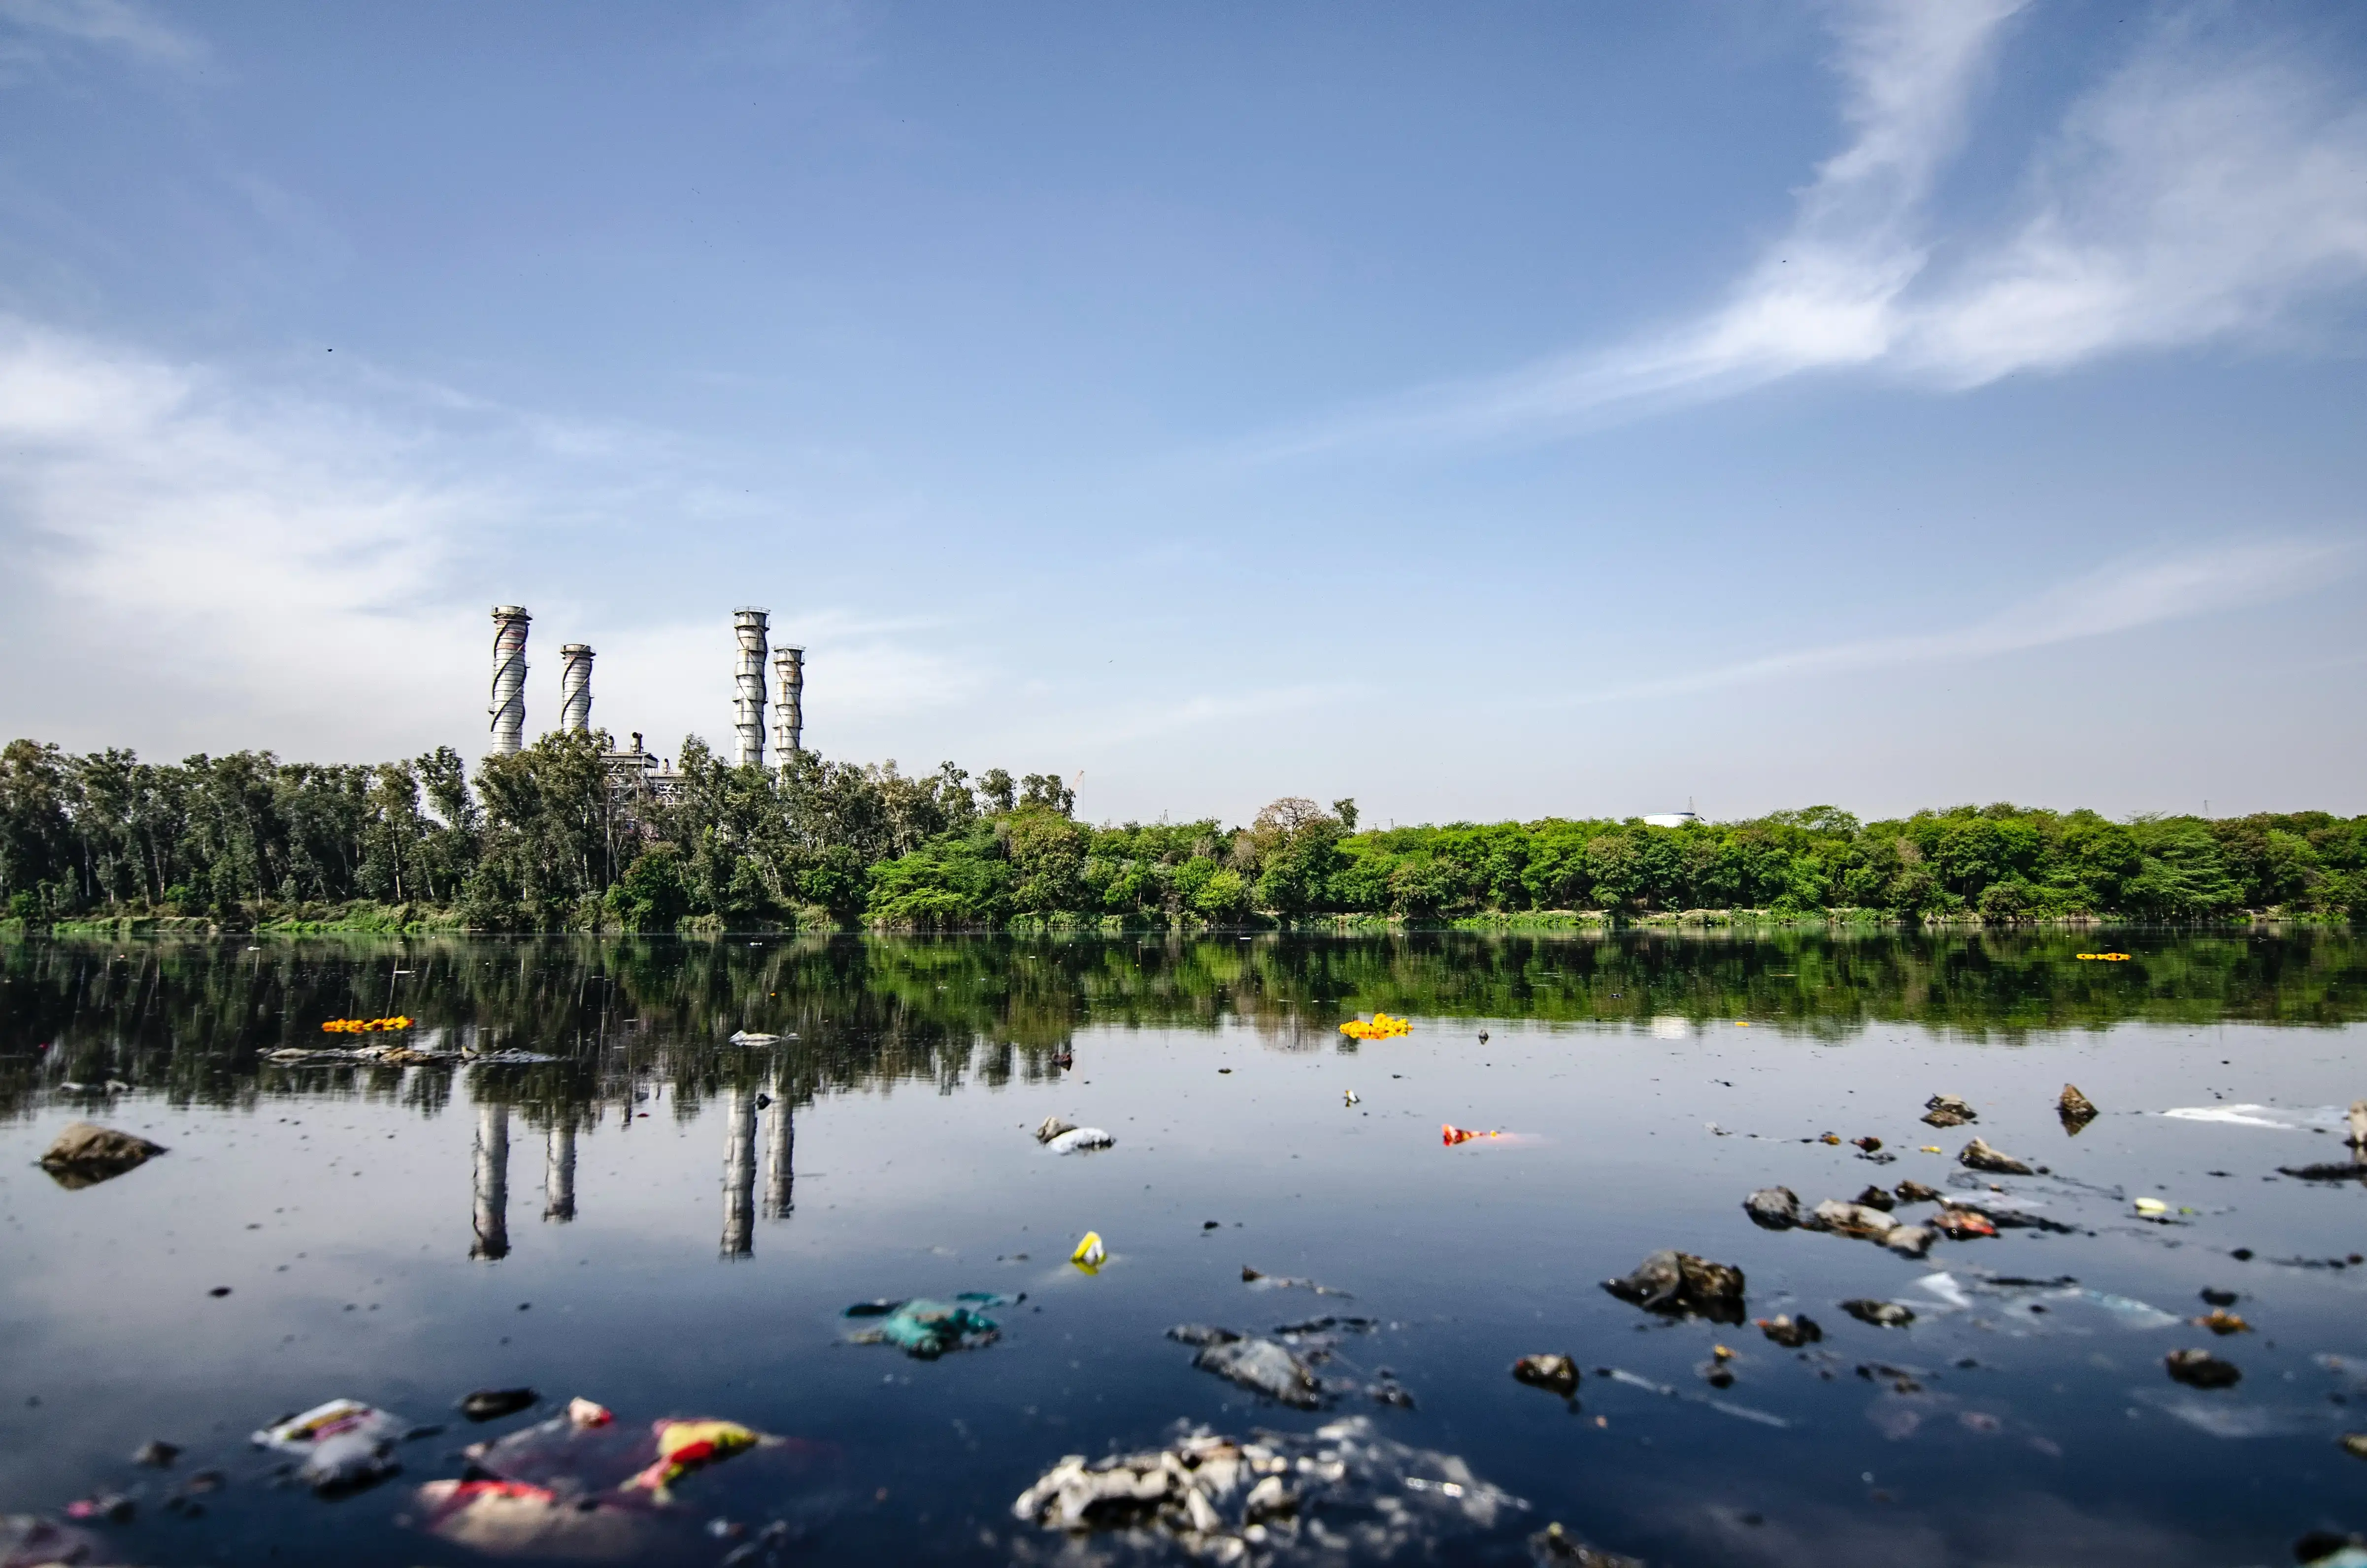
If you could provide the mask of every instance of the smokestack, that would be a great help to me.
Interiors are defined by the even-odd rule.
[[[524,686],[527,669],[526,650],[530,616],[523,607],[496,605],[491,611],[496,628],[490,707],[492,748],[496,755],[511,755],[520,751],[525,720]]]
[[[734,629],[739,647],[733,718],[738,735],[737,762],[740,767],[762,767],[764,748],[764,669],[767,649],[767,612],[761,608],[742,608],[734,612]]]
[[[595,652],[589,644],[572,643],[561,646],[561,730],[568,733],[587,733],[592,702],[591,681]]]
[[[775,723],[777,760],[782,767],[787,767],[795,754],[801,750],[803,665],[804,648],[792,645],[785,646],[774,654],[776,691],[776,709]]]

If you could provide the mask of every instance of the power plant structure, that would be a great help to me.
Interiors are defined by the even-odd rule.
[[[525,716],[524,686],[527,669],[526,652],[530,616],[522,606],[497,606],[491,610],[495,628],[493,677],[489,708],[493,752],[509,756],[521,750]]]
[[[762,767],[764,749],[765,666],[768,651],[768,612],[763,608],[743,607],[734,612],[734,632],[739,651],[735,679],[734,722],[737,734],[736,763],[742,767]]]
[[[786,769],[790,767],[796,755],[801,751],[804,647],[786,644],[773,655],[776,689],[775,730],[777,765]]]
[[[592,702],[591,679],[595,652],[589,644],[570,642],[561,648],[561,731],[568,733],[587,733]]]
[[[773,727],[776,765],[787,769],[802,750],[803,645],[769,649],[769,613],[762,608],[743,607],[734,612],[733,721],[736,739],[735,762],[742,767],[765,766],[767,690],[765,674],[769,658],[776,699]],[[515,755],[523,748],[526,720],[527,642],[532,617],[523,606],[501,605],[491,610],[495,628],[489,711],[492,755]],[[629,748],[617,747],[602,755],[612,795],[628,798],[669,797],[679,789],[681,776],[643,746],[642,733],[633,732]],[[594,647],[572,642],[561,647],[560,730],[568,734],[592,733]]]

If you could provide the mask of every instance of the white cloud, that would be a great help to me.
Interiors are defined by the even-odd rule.
[[[2291,45],[2230,46],[2188,15],[2164,20],[2117,71],[2076,101],[2030,165],[2010,218],[1990,233],[1942,233],[1931,211],[1942,175],[1965,142],[1973,103],[2023,0],[1868,0],[1840,12],[1838,65],[1852,138],[1800,194],[1794,222],[1718,306],[1693,322],[1604,350],[1561,356],[1490,380],[1432,389],[1266,443],[1269,456],[1389,439],[1477,440],[1534,436],[1668,405],[1738,393],[1806,371],[1874,369],[1915,384],[1959,390],[2024,371],[2057,370],[2112,355],[2271,333],[2300,304],[2367,278],[2367,107]]]
[[[2112,634],[2272,601],[2321,586],[2350,568],[2356,551],[2347,546],[2299,540],[2276,540],[2224,545],[2151,560],[2124,561],[2047,590],[1988,618],[1955,629],[1908,636],[1853,641],[1787,652],[1568,698],[1578,705],[1687,694],[1777,679],[1912,664],[1980,659]]]
[[[254,397],[207,374],[13,321],[0,320],[0,544],[28,570],[15,585],[32,604],[10,618],[0,645],[17,668],[41,671],[43,679],[12,684],[13,728],[64,725],[58,738],[94,742],[88,721],[119,726],[131,720],[182,744],[199,738],[161,713],[235,693],[244,723],[202,738],[217,748],[263,733],[314,735],[319,755],[368,755],[372,740],[454,732],[428,716],[450,713],[471,636],[441,589],[465,525],[484,513],[483,496],[418,476],[415,455],[393,431],[332,410]]]

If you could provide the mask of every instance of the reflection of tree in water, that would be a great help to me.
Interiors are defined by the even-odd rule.
[[[176,1103],[253,1108],[270,1098],[346,1096],[440,1114],[465,1073],[471,1099],[510,1107],[538,1131],[630,1114],[636,1086],[655,1087],[687,1119],[717,1097],[766,1092],[794,1107],[823,1095],[923,1082],[948,1095],[973,1079],[991,1085],[1053,1079],[1080,1031],[1247,1027],[1275,1050],[1339,1048],[1338,1021],[1377,1007],[1418,1017],[1633,1024],[1744,1017],[1821,1040],[1843,1040],[1876,1023],[1908,1023],[2010,1038],[2036,1029],[2229,1020],[2328,1026],[2367,1016],[2367,947],[2350,932],[2303,928],[2268,934],[2120,931],[2110,944],[2136,956],[2126,965],[2077,961],[2105,939],[2083,931],[1779,931],[1757,937],[1653,931],[1588,937],[1418,933],[1373,937],[780,938],[702,941],[638,938],[321,937],[268,942],[28,940],[0,943],[0,1114],[23,1115],[41,1095],[118,1081]],[[320,1032],[325,1018],[379,1016],[391,1005],[419,1021],[406,1039],[424,1046],[533,1051],[557,1058],[540,1066],[288,1066],[268,1061],[271,1051],[352,1041]],[[754,1048],[728,1041],[741,1030],[796,1037]]]

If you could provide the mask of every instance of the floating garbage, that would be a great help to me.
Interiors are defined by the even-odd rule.
[[[2164,1358],[2165,1368],[2172,1380],[2193,1388],[2212,1390],[2232,1387],[2241,1380],[2240,1369],[2204,1349],[2187,1348],[2173,1351]]]
[[[1574,1360],[1566,1355],[1546,1353],[1522,1357],[1512,1364],[1511,1371],[1515,1380],[1527,1385],[1545,1389],[1565,1398],[1574,1395],[1580,1381],[1580,1371]]]
[[[1821,1328],[1813,1319],[1802,1314],[1796,1317],[1787,1314],[1779,1314],[1773,1318],[1754,1320],[1766,1338],[1783,1347],[1795,1349],[1808,1344],[1819,1342],[1824,1338]]]
[[[743,1029],[736,1031],[729,1037],[729,1043],[744,1047],[763,1047],[781,1043],[784,1040],[796,1038],[795,1034],[786,1035],[776,1033],[747,1031]]]
[[[1754,1191],[1746,1198],[1743,1206],[1752,1221],[1764,1229],[1784,1230],[1801,1224],[1798,1196],[1788,1187],[1776,1187]]]
[[[2212,1312],[2189,1321],[2197,1326],[2205,1327],[2217,1335],[2225,1336],[2252,1330],[2252,1326],[2241,1316],[2220,1308],[2214,1308]]]
[[[882,1318],[878,1325],[853,1335],[854,1343],[892,1345],[916,1358],[934,1359],[950,1350],[979,1347],[999,1338],[999,1324],[980,1309],[1012,1304],[1023,1299],[991,1292],[970,1291],[958,1293],[950,1302],[916,1299],[897,1303],[866,1302],[848,1308],[843,1316]]]
[[[1788,1429],[1794,1425],[1789,1419],[1720,1398],[1660,1383],[1623,1369],[1598,1366],[1595,1374],[1600,1378],[1670,1398],[1704,1405],[1733,1416],[1780,1429]]]
[[[1265,1274],[1245,1264],[1241,1269],[1241,1281],[1262,1289],[1306,1289],[1319,1296],[1331,1296],[1353,1301],[1353,1293],[1327,1286],[1308,1278],[1275,1276]]]
[[[1083,1151],[1106,1149],[1114,1145],[1114,1138],[1109,1132],[1096,1128],[1072,1127],[1048,1140],[1045,1145],[1051,1153],[1063,1155]]]
[[[1325,1402],[1322,1383],[1310,1368],[1292,1350],[1273,1339],[1238,1335],[1204,1344],[1193,1362],[1194,1367],[1229,1380],[1253,1392],[1297,1408],[1314,1409]]]
[[[62,1510],[68,1517],[75,1520],[126,1524],[131,1522],[137,1512],[137,1504],[131,1496],[118,1493],[101,1493],[91,1497],[69,1502]]]
[[[2067,1135],[2076,1136],[2101,1114],[2093,1104],[2077,1086],[2067,1083],[2063,1087],[2057,1105],[2058,1117]]]
[[[179,1446],[161,1440],[151,1440],[141,1447],[132,1456],[132,1462],[142,1467],[163,1469],[172,1467],[183,1450]]]
[[[43,1568],[52,1564],[99,1565],[113,1561],[113,1551],[99,1537],[84,1530],[33,1515],[0,1515],[0,1568]]]
[[[1020,1521],[1077,1537],[1122,1531],[1144,1547],[1162,1547],[1217,1563],[1439,1560],[1453,1558],[1455,1543],[1498,1528],[1528,1505],[1476,1477],[1462,1459],[1376,1437],[1369,1417],[1353,1417],[1302,1434],[1259,1432],[1240,1440],[1186,1426],[1163,1449],[1109,1457],[1089,1464],[1082,1454],[1065,1456],[1015,1500],[1011,1512]]]
[[[2025,1163],[1990,1146],[1981,1138],[1974,1137],[1958,1154],[1959,1163],[1969,1168],[1995,1173],[2025,1176],[2034,1174],[2032,1168]]]
[[[1107,1255],[1102,1239],[1097,1232],[1088,1231],[1072,1252],[1070,1261],[1077,1267],[1089,1275],[1095,1274],[1105,1262]]]
[[[2075,955],[2078,960],[2116,962],[2130,961],[2132,955],[2117,952],[2082,952]]]
[[[531,1407],[539,1401],[539,1394],[530,1387],[500,1390],[477,1390],[462,1397],[457,1407],[466,1419],[474,1424],[500,1418]]]
[[[671,1501],[671,1485],[687,1474],[776,1438],[732,1422],[708,1419],[664,1419],[651,1425],[659,1455],[649,1466],[624,1483],[621,1491],[646,1490],[660,1503]]]
[[[2367,1538],[2357,1535],[2343,1537],[2315,1529],[2300,1538],[2293,1546],[2293,1560],[2304,1568],[2367,1568]]]
[[[384,1478],[401,1468],[391,1455],[392,1446],[410,1435],[413,1427],[401,1417],[352,1399],[333,1400],[251,1435],[254,1445],[303,1460],[297,1476],[321,1493],[357,1489]]]
[[[1866,1299],[1852,1299],[1840,1303],[1842,1310],[1857,1320],[1881,1328],[1902,1328],[1913,1324],[1916,1315],[1912,1310],[1898,1302]]]
[[[321,1027],[323,1032],[353,1034],[402,1030],[413,1027],[413,1020],[407,1017],[397,1016],[367,1019],[357,1018],[339,1018],[323,1021]]]
[[[1361,1103],[1360,1098],[1352,1087],[1343,1091],[1343,1107],[1352,1108]]]
[[[1941,1209],[1929,1222],[1931,1228],[1955,1241],[1997,1236],[1997,1225],[1988,1216],[1976,1210],[1951,1205]]]
[[[1959,1096],[1939,1093],[1926,1101],[1926,1114],[1920,1119],[1928,1124],[1939,1128],[1953,1127],[1977,1120],[1977,1112]]]
[[[1367,1040],[1410,1035],[1411,1027],[1409,1018],[1397,1017],[1376,1011],[1371,1020],[1353,1019],[1339,1025],[1341,1032],[1359,1040]]]
[[[1048,1143],[1054,1139],[1073,1130],[1074,1124],[1055,1115],[1047,1117],[1034,1133],[1038,1143]]]
[[[64,1127],[38,1162],[58,1185],[70,1190],[84,1188],[128,1173],[167,1150],[137,1135],[84,1121],[75,1121]]]
[[[614,1499],[566,1494],[528,1483],[477,1478],[431,1481],[417,1490],[421,1528],[441,1540],[491,1555],[597,1562],[624,1562],[640,1558],[657,1547],[661,1524],[646,1508],[628,1506]]]
[[[1744,1320],[1745,1276],[1740,1269],[1670,1249],[1651,1254],[1628,1277],[1603,1281],[1603,1288],[1616,1297],[1663,1315],[1698,1315],[1718,1323],[1738,1324]]]
[[[488,1052],[462,1053],[462,1060],[470,1065],[483,1065],[501,1066],[547,1064],[560,1060],[555,1055],[517,1049],[506,1049]]]
[[[755,1449],[813,1450],[729,1421],[664,1418],[641,1428],[620,1426],[605,1407],[579,1396],[553,1419],[462,1450],[470,1468],[462,1479],[431,1482],[419,1490],[423,1527],[440,1539],[493,1554],[607,1561],[640,1560],[658,1549],[669,1517],[688,1524],[675,1509],[674,1486],[689,1476]],[[770,1489],[780,1478],[768,1473],[753,1478]]]
[[[2352,1456],[2363,1460],[2367,1460],[2367,1432],[2342,1434],[2339,1444]]]
[[[1476,1140],[1502,1138],[1506,1135],[1500,1130],[1480,1131],[1458,1128],[1449,1124],[1442,1123],[1442,1142],[1444,1146],[1451,1147]]]
[[[1542,1564],[1563,1562],[1577,1564],[1580,1568],[1646,1568],[1643,1561],[1601,1551],[1584,1544],[1568,1534],[1560,1523],[1555,1522],[1528,1538],[1527,1544],[1533,1561]]]
[[[2230,1105],[2176,1108],[2159,1113],[2166,1119],[2197,1122],[2297,1131],[2344,1127],[2349,1115],[2339,1108],[2326,1107],[2296,1111],[2251,1103]]]

